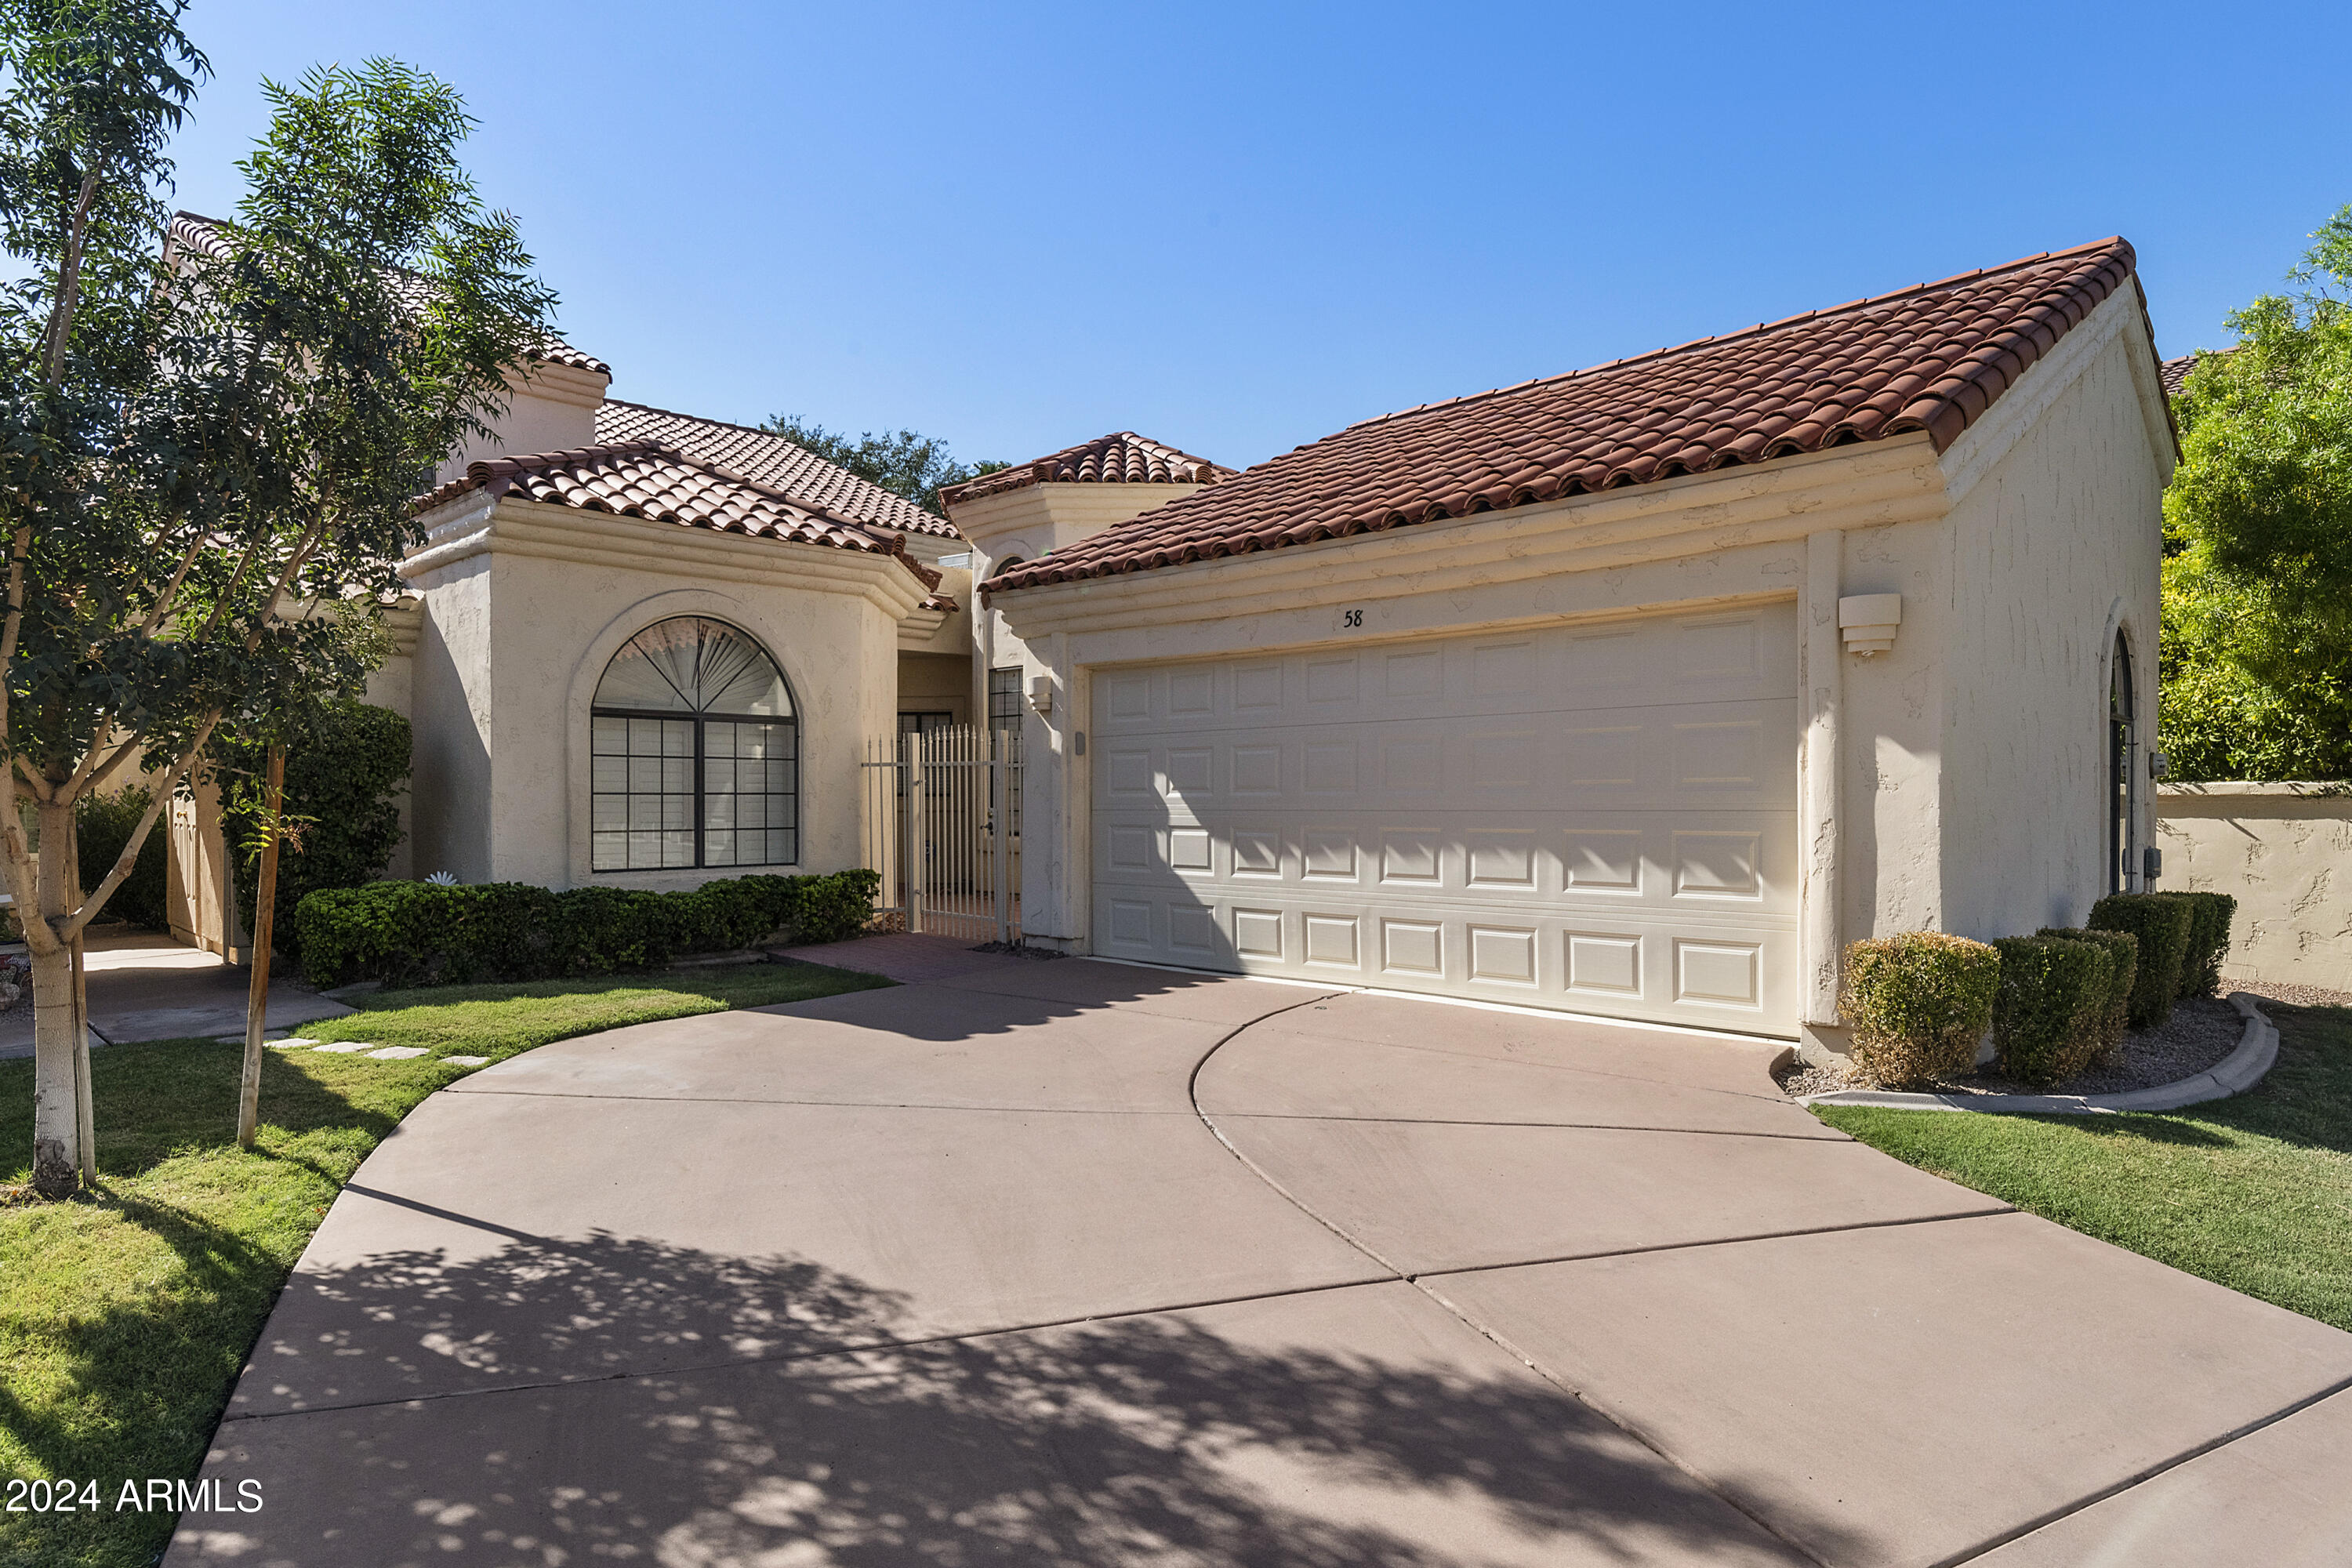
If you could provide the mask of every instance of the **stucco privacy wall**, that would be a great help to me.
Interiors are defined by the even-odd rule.
[[[2154,803],[2146,766],[2155,728],[2162,488],[2172,468],[2172,444],[2147,352],[2135,341],[2139,305],[2127,289],[2105,303],[1943,457],[1958,496],[1948,520],[1948,591],[1906,588],[1904,637],[1915,613],[1948,620],[1948,656],[1904,700],[1930,700],[1938,688],[1947,714],[1939,779],[1948,822],[1941,930],[1980,939],[2028,933],[2043,925],[2077,925],[2108,888],[2106,758],[2110,650],[2120,625],[2131,647],[2139,715],[2133,765],[2137,845],[2154,843]],[[1850,554],[1846,593],[1878,591],[1873,563]]]
[[[891,732],[898,676],[898,621],[921,595],[919,585],[897,560],[592,513],[471,493],[426,521],[426,546],[404,569],[424,606],[415,671],[417,869],[448,869],[466,881],[512,880],[561,888],[589,883],[589,708],[606,663],[629,637],[661,618],[693,614],[724,620],[752,635],[777,659],[790,684],[799,720],[801,871],[827,872],[863,864],[864,840],[858,768],[866,736]],[[603,885],[688,888],[731,869],[594,873]]]
[[[2233,895],[2238,904],[2226,976],[2352,992],[2352,795],[2342,785],[2289,783],[2210,783],[2161,786],[2158,792],[2158,830],[2165,858],[2163,886]]]

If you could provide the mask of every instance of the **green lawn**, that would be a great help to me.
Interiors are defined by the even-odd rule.
[[[169,1536],[173,1517],[110,1510],[122,1479],[193,1474],[234,1380],[290,1268],[346,1177],[402,1117],[425,1096],[473,1070],[438,1059],[448,1053],[503,1058],[553,1040],[626,1025],[889,984],[878,977],[808,965],[754,965],[600,981],[440,988],[374,995],[352,1017],[305,1028],[308,1037],[429,1047],[436,1055],[395,1061],[302,1051],[267,1053],[257,1149],[240,1152],[233,1141],[241,1047],[197,1040],[117,1046],[92,1052],[101,1184],[96,1195],[68,1204],[0,1205],[0,1478],[97,1479],[108,1510],[60,1517],[0,1511],[0,1563],[15,1568],[149,1564]],[[27,1181],[31,1143],[31,1062],[0,1061],[0,1169]]]
[[[2093,1236],[2343,1329],[2352,1330],[2352,1007],[2301,1008],[2263,1002],[2283,1037],[2277,1062],[2263,1082],[2248,1094],[2162,1115],[2032,1118],[1839,1107],[1815,1108],[1822,1120],[1897,1158]]]

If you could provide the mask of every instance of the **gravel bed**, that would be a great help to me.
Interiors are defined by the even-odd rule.
[[[2127,1033],[2116,1063],[2097,1064],[2071,1080],[2050,1086],[2032,1086],[1999,1076],[1991,1068],[1926,1086],[1927,1092],[1969,1095],[2013,1094],[2095,1095],[2168,1085],[2206,1071],[2226,1058],[2242,1039],[2245,1020],[2224,1000],[2198,998],[2177,1002],[2167,1023],[2155,1029]],[[1793,1098],[1841,1090],[1879,1087],[1844,1064],[1798,1068],[1780,1077],[1781,1088]]]
[[[2303,1007],[2335,1006],[2352,1006],[2352,992],[2331,990],[2314,986],[2275,982],[2224,980],[2225,989],[2245,992],[2255,996]]]

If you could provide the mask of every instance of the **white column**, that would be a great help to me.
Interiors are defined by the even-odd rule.
[[[1803,785],[1800,826],[1802,847],[1801,952],[1804,967],[1803,1023],[1810,1028],[1835,1025],[1842,974],[1842,946],[1840,863],[1842,648],[1837,616],[1842,577],[1843,532],[1831,529],[1808,535],[1806,588],[1803,605],[1805,709]]]

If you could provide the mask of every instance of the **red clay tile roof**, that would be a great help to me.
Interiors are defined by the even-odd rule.
[[[1098,483],[1211,484],[1235,477],[1237,471],[1128,431],[1114,433],[940,490],[942,502],[950,505],[1041,483]]]
[[[684,454],[660,442],[641,439],[542,454],[472,462],[464,476],[443,485],[413,504],[422,513],[474,490],[540,502],[780,541],[826,546],[895,557],[931,592],[937,589],[942,575],[907,556],[902,534],[874,530],[803,505],[740,474]]]
[[[167,228],[167,247],[187,247],[217,258],[226,253],[218,235],[222,221],[183,211],[174,214]],[[609,364],[550,334],[533,357],[610,377],[612,373]],[[403,290],[413,302],[424,299],[424,280],[415,274],[404,270],[397,276],[407,287]]]
[[[697,458],[723,466],[802,502],[867,526],[953,539],[961,538],[952,526],[898,494],[855,475],[775,433],[617,400],[608,400],[597,411],[595,431],[600,441],[659,440]]]
[[[2176,397],[2180,395],[2188,376],[2201,359],[2210,355],[2226,354],[2234,351],[2226,349],[2219,351],[2199,350],[2192,353],[2161,363],[2161,379],[2167,397]]]
[[[953,596],[941,593],[935,592],[920,603],[919,608],[949,614],[955,613],[959,606]]]
[[[988,580],[988,592],[1140,571],[1448,519],[1924,430],[1943,451],[2063,334],[2134,279],[2135,252],[2117,237],[1503,390],[1425,405],[1363,422]]]

